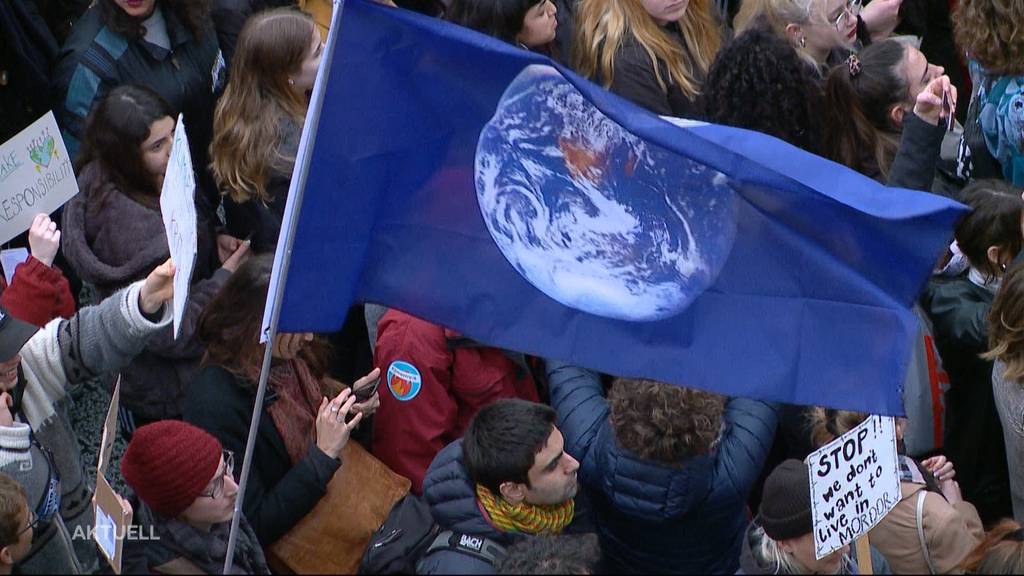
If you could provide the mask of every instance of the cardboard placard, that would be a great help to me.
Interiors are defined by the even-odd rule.
[[[52,112],[48,113],[0,146],[0,243],[5,243],[28,229],[36,215],[40,213],[50,214],[78,193],[79,189],[72,167],[71,161]]]
[[[182,115],[178,115],[170,157],[164,179],[160,199],[160,206],[171,257],[175,267],[173,306],[174,311],[173,322],[175,339],[179,335],[181,323],[187,301],[197,250],[197,216],[195,206],[195,180],[189,146]]]
[[[101,551],[117,574],[121,574],[123,554],[123,539],[131,519],[131,511],[125,509],[120,498],[111,487],[104,476],[109,464],[114,440],[118,430],[117,418],[119,403],[120,376],[116,383],[103,428],[97,468],[97,479],[94,500],[95,521],[93,535]]]
[[[852,430],[809,455],[807,459],[810,477],[813,527],[816,556],[820,559],[865,535],[873,527],[899,502],[901,495],[894,419],[890,417],[871,416]]]

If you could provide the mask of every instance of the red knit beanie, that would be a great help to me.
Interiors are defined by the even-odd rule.
[[[122,476],[140,499],[158,514],[170,518],[177,517],[199,497],[217,472],[222,453],[222,446],[216,438],[196,426],[178,420],[165,420],[142,426],[135,431],[120,464]]]

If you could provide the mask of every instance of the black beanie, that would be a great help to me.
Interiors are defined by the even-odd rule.
[[[811,505],[809,473],[808,466],[800,460],[788,459],[777,466],[766,479],[764,486],[758,521],[764,529],[767,536],[776,541],[786,540],[800,537],[812,532],[813,528]]]

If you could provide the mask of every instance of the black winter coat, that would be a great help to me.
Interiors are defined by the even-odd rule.
[[[262,545],[269,546],[290,530],[316,505],[326,492],[328,484],[341,465],[340,461],[329,457],[313,444],[301,461],[293,467],[282,437],[266,408],[274,401],[272,391],[268,390],[258,429],[250,474],[244,497],[243,511]],[[225,449],[233,451],[239,462],[234,471],[237,480],[240,475],[256,392],[256,384],[237,377],[222,367],[208,365],[200,373],[190,388],[185,402],[184,420],[202,428],[217,438]]]
[[[663,62],[658,62],[660,78],[667,84],[667,90],[663,90],[658,82],[654,66],[648,54],[633,35],[627,35],[623,41],[614,57],[614,77],[608,90],[658,115],[686,118],[697,118],[701,116],[697,101],[686,96],[678,85],[672,80],[667,67]],[[677,23],[671,23],[662,29],[683,47],[685,56],[690,57]],[[692,65],[698,85],[703,85],[704,74],[696,65]],[[604,85],[604,80],[598,75],[593,79],[596,84]]]
[[[176,111],[183,114],[193,162],[201,188],[210,195],[210,205],[216,204],[215,187],[207,169],[209,162],[208,150],[212,137],[213,115],[215,103],[214,91],[223,79],[223,69],[216,35],[211,25],[197,38],[170,8],[174,3],[158,0],[157,5],[163,12],[171,45],[170,51],[141,39],[128,38],[111,30],[103,20],[100,6],[94,3],[75,25],[60,54],[58,63],[52,75],[53,109],[61,128],[69,154],[75,156],[85,129],[86,118],[94,105],[110,90],[122,84],[133,83],[147,86],[167,100]]]
[[[975,505],[983,522],[987,524],[1004,517],[1012,516],[1008,468],[1003,434],[991,384],[992,362],[978,357],[988,349],[988,315],[994,296],[991,292],[970,282],[967,278],[960,277],[952,280],[931,280],[922,296],[921,303],[933,323],[936,345],[950,379],[950,390],[945,394],[946,419],[944,451],[955,466],[964,498]]]

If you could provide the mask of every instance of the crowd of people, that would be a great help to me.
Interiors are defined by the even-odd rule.
[[[72,536],[94,525],[93,492],[68,412],[68,386],[87,379],[120,380],[120,430],[129,445],[119,465],[130,492],[121,503],[133,523],[158,537],[124,541],[124,570],[131,573],[221,573],[264,354],[258,335],[300,137],[325,44],[318,22],[291,0],[13,0],[0,6],[0,142],[53,108],[81,191],[56,214],[39,214],[23,238],[30,252],[0,296],[0,573],[95,573],[107,570],[93,540]],[[610,0],[380,0],[392,8],[440,18],[552,59],[653,114],[714,122],[762,132],[889,185],[894,201],[908,188],[948,196],[969,207],[915,306],[922,325],[903,389],[907,416],[897,420],[901,499],[871,532],[871,569],[876,573],[1024,573],[1024,4],[1024,0],[959,0],[954,10],[939,0]],[[643,379],[619,377],[487,345],[397,309],[368,303],[352,307],[344,327],[334,334],[280,334],[270,343],[273,359],[245,490],[232,566],[235,573],[269,573],[270,548],[312,514],[350,462],[346,450],[357,443],[411,485],[401,507],[424,509],[441,537],[407,554],[416,573],[638,573],[853,574],[866,570],[849,546],[816,559],[806,455],[863,422],[868,415],[825,407],[781,405]],[[174,274],[159,203],[178,118],[183,117],[196,173],[197,255],[179,334],[171,324]],[[97,303],[79,307],[82,286],[92,289]]]

